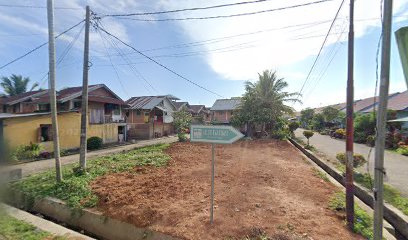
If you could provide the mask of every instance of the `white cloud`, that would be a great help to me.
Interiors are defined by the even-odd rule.
[[[276,69],[283,66],[301,61],[308,56],[317,54],[325,35],[341,1],[331,1],[310,6],[249,16],[210,20],[201,20],[181,21],[177,22],[182,28],[187,36],[195,41],[245,33],[274,28],[330,20],[325,23],[316,25],[302,26],[275,31],[270,31],[231,39],[221,43],[217,46],[227,46],[255,40],[256,44],[250,48],[218,54],[219,53],[208,53],[205,58],[213,70],[225,78],[233,80],[244,80],[254,78],[254,72],[258,72],[268,68]],[[271,9],[305,3],[311,1],[299,0],[292,1],[269,1],[261,3],[202,11],[186,12],[170,16],[183,17],[224,15],[247,12],[253,12],[267,9]],[[360,37],[380,24],[380,20],[366,20],[380,17],[380,1],[364,0],[356,1],[355,10],[356,22],[355,27],[356,37]],[[346,31],[341,41],[346,40],[347,32],[348,1],[346,1],[332,32],[337,33],[329,37],[326,46],[336,42],[340,32]],[[161,1],[162,9],[176,9],[212,5],[206,1],[186,1],[169,0]],[[394,12],[398,13],[403,8],[403,0],[396,0],[394,4]],[[216,4],[231,3],[227,1],[218,1]],[[207,51],[214,46],[203,46]]]

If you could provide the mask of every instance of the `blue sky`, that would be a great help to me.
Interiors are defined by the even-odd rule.
[[[185,77],[227,98],[244,94],[244,81],[255,81],[258,73],[265,69],[276,70],[289,84],[288,91],[295,92],[299,91],[308,73],[341,1],[334,0],[300,8],[241,17],[207,20],[149,22],[105,17],[101,21],[106,30]],[[114,43],[106,35],[98,33],[93,29],[91,35],[91,53],[90,84],[104,83],[125,100],[132,96],[172,94],[191,104],[204,104],[210,107],[218,97],[197,87],[149,61],[118,42]],[[346,1],[318,62],[303,90],[303,105],[295,104],[295,108],[315,107],[345,101],[347,64],[347,25],[348,1]],[[0,66],[47,40],[47,23],[46,8],[0,7]],[[374,92],[377,43],[380,35],[380,0],[358,0],[356,4],[355,79],[355,99],[372,96]],[[105,14],[157,11],[207,6],[235,2],[231,0],[188,1],[184,0],[137,1],[127,0],[55,0],[55,7],[74,8],[72,9],[55,9],[55,27],[58,34],[84,18],[84,6],[88,4],[94,12],[101,16]],[[78,34],[79,38],[57,68],[57,88],[82,85],[83,34],[81,25],[56,41],[58,58]],[[145,19],[178,18],[235,14],[283,7],[311,2],[304,0],[269,0],[264,2],[217,9],[140,17]],[[27,57],[0,70],[0,76],[8,76],[14,73],[29,77],[46,88],[48,84],[43,76],[48,72],[48,50],[45,46]],[[394,38],[392,40],[391,71],[391,92],[405,91],[406,87]],[[394,31],[408,24],[408,3],[402,0],[394,0]],[[0,0],[0,5],[46,6],[46,0],[20,0],[10,1]],[[114,44],[118,44],[119,51],[126,53],[126,60],[119,56]],[[127,62],[134,63],[131,68]]]

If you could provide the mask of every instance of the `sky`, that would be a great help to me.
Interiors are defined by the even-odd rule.
[[[254,0],[149,0],[55,0],[55,30],[57,35],[84,19],[86,4],[97,15],[99,26],[134,48],[132,49],[93,26],[90,35],[90,57],[89,78],[90,84],[104,83],[125,100],[133,96],[160,95],[171,94],[191,104],[204,104],[210,108],[216,99],[240,96],[244,93],[244,81],[256,81],[259,73],[267,69],[274,71],[288,83],[287,92],[302,92],[301,103],[291,105],[297,110],[344,102],[346,98],[348,16],[349,0],[342,7],[313,70],[307,77],[342,0],[325,1],[300,7],[287,7],[316,2],[312,0],[267,0],[254,3],[203,10],[178,12],[165,14],[116,17],[104,15],[154,12],[234,3]],[[48,40],[46,0],[0,0],[0,67]],[[381,31],[381,0],[357,0],[355,4],[355,99],[373,96],[375,87],[377,50]],[[82,85],[82,75],[84,39],[83,23],[56,39],[56,57],[60,59],[57,69],[57,89]],[[48,87],[47,77],[48,67],[48,45],[1,69],[0,76],[22,75],[31,79],[32,83],[37,82],[44,88]],[[401,92],[407,90],[395,40],[392,34],[390,92]],[[393,32],[408,24],[408,1],[394,0],[393,13]],[[245,16],[210,19],[161,21],[156,20],[195,18],[258,12],[266,10],[271,11]],[[156,63],[139,54],[134,49],[156,61]]]

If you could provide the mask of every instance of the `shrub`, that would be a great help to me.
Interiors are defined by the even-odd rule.
[[[360,167],[361,166],[367,162],[365,158],[360,154],[354,154],[353,157],[353,167],[356,168]],[[346,154],[344,153],[338,153],[337,155],[336,153],[336,157],[344,166],[346,163]]]
[[[102,138],[94,136],[95,137],[91,137],[87,139],[87,149],[89,150],[93,150],[100,149],[102,147],[103,143],[103,142]]]
[[[287,138],[289,134],[288,133],[288,132],[283,129],[279,129],[277,130],[272,130],[271,133],[271,138],[281,140],[283,140]]]
[[[359,143],[366,143],[367,141],[367,137],[364,133],[358,132],[354,132],[354,142]]]
[[[307,139],[307,145],[309,145],[309,138],[311,138],[314,134],[314,132],[310,130],[305,130],[304,132],[303,130],[303,134]]]
[[[187,140],[186,134],[181,132],[180,132],[177,134],[179,142],[186,142]]]
[[[345,129],[340,128],[340,129],[335,130],[335,134],[334,137],[337,138],[343,139],[345,137],[346,133]]]
[[[402,135],[400,133],[388,132],[387,131],[385,142],[385,147],[388,149],[394,149],[398,148],[398,144],[402,139]]]
[[[405,146],[400,146],[397,150],[397,152],[403,155],[408,156],[408,145],[403,145]]]
[[[42,148],[41,145],[35,143],[31,143],[28,145],[22,145],[13,150],[11,154],[11,159],[12,161],[25,160],[34,159],[40,156],[40,152]]]
[[[375,145],[375,136],[373,135],[369,135],[366,140],[366,144],[372,147],[376,146]]]
[[[292,133],[298,128],[299,128],[300,125],[299,122],[289,122],[288,126],[291,133]]]

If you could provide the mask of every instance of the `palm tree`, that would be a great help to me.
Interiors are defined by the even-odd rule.
[[[8,95],[13,96],[18,94],[27,92],[27,87],[30,80],[28,77],[24,78],[20,75],[17,75],[13,74],[9,77],[2,77],[1,80],[0,84]],[[34,83],[31,87],[29,91],[32,91],[39,86],[38,83]]]
[[[299,93],[290,93],[283,90],[289,85],[283,78],[278,78],[276,72],[268,70],[266,70],[259,74],[259,80],[254,83],[248,81],[245,84],[245,88],[246,92],[243,97],[243,103],[241,107],[243,112],[247,112],[246,117],[249,124],[262,124],[262,131],[265,132],[266,124],[277,124],[278,120],[283,117],[284,114],[289,114],[293,113],[293,108],[287,105],[288,102],[301,102],[298,99]]]

